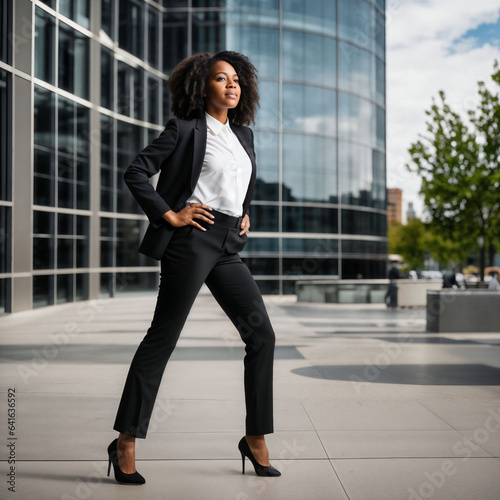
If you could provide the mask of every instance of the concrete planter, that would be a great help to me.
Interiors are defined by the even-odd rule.
[[[500,292],[484,290],[448,290],[427,291],[427,330],[431,332],[500,332]]]

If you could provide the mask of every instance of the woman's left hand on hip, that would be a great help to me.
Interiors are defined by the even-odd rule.
[[[239,234],[240,236],[244,234],[248,234],[249,233],[250,223],[249,217],[247,213],[243,218],[241,224],[241,230]]]

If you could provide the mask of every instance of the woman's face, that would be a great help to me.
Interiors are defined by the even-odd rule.
[[[217,61],[212,67],[208,78],[204,93],[206,109],[210,115],[210,111],[218,113],[226,111],[234,108],[238,105],[241,93],[241,89],[239,84],[239,80],[235,70],[230,64],[225,61]]]

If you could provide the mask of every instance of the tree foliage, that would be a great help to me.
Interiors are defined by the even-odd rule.
[[[425,255],[429,250],[426,244],[426,237],[425,224],[417,219],[410,219],[407,225],[403,225],[399,223],[391,224],[388,229],[389,254],[398,254],[402,256],[408,268],[413,269],[422,269],[424,266]]]
[[[422,182],[420,192],[424,198],[426,215],[430,221],[429,228],[432,237],[429,242],[437,246],[434,252],[453,252],[456,258],[463,259],[467,251],[476,249],[481,236],[487,249],[490,243],[498,246],[500,239],[500,110],[499,95],[488,90],[483,82],[478,82],[479,104],[476,109],[470,111],[467,122],[447,103],[444,91],[439,91],[439,101],[433,100],[432,107],[425,112],[429,118],[427,122],[427,134],[419,134],[419,139],[408,148],[412,159],[406,168],[421,175]],[[496,85],[500,86],[500,69],[496,60],[492,77]]]
[[[406,225],[398,223],[392,224],[388,230],[389,253],[401,255],[404,259],[407,268],[410,269],[420,270],[424,268],[425,259],[430,256],[443,267],[448,268],[455,267],[465,259],[465,253],[460,242],[453,239],[446,238],[437,232],[433,231],[429,223],[425,223],[418,219],[410,219]]]

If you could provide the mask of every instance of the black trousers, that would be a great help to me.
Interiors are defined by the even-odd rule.
[[[167,362],[174,349],[193,303],[204,282],[237,329],[245,345],[244,370],[244,382],[246,413],[245,431],[250,435],[273,433],[273,370],[275,335],[259,290],[249,270],[239,257],[238,252],[244,247],[246,236],[239,236],[239,219],[213,211],[216,217],[214,226],[202,222],[205,232],[190,225],[176,230],[162,260],[159,293],[152,323],[136,352],[130,367],[115,421],[114,429],[122,433],[140,438],[145,438],[159,387]]]
[[[387,291],[385,296],[385,300],[387,307],[392,308],[397,308],[398,306],[398,289],[397,284],[393,283],[389,283]]]

